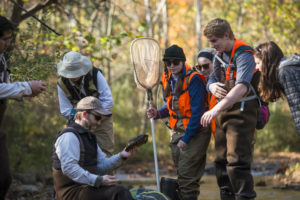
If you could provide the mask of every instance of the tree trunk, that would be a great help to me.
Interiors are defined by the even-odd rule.
[[[200,51],[202,47],[201,34],[201,0],[196,0],[196,10],[197,8],[196,17],[196,29],[197,41],[198,47],[197,45],[198,51]]]
[[[14,4],[13,3],[13,8],[12,15],[11,15],[10,19],[17,27],[21,21],[22,10],[20,9],[18,5]],[[24,3],[22,0],[17,0],[16,2],[21,6],[23,7]]]
[[[163,13],[162,12],[163,18],[163,36],[165,43],[165,47],[166,49],[169,45],[168,34],[168,9],[167,2],[168,1],[164,0]]]
[[[107,14],[106,31],[106,36],[110,36],[112,31],[112,21],[114,10],[114,5],[113,0],[107,2],[108,6]],[[110,87],[111,87],[111,69],[110,62],[107,58],[107,81]],[[111,51],[109,46],[106,51],[106,55],[108,59],[109,58],[111,57]]]
[[[238,38],[242,38],[242,27],[244,15],[243,1],[239,1],[238,3],[239,7],[238,12],[237,24],[238,24],[237,30]]]
[[[151,12],[149,2],[149,0],[144,0],[146,12],[146,19],[147,33],[146,32],[147,36],[148,37],[152,37],[153,35],[152,27],[151,16]]]

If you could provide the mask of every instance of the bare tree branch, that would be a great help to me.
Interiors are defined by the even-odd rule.
[[[152,37],[153,35],[153,31],[151,17],[151,12],[149,0],[144,0],[145,7],[146,11],[146,17],[145,15],[146,20],[147,30],[147,37]]]
[[[24,20],[29,17],[33,15],[40,10],[53,4],[56,4],[57,2],[57,0],[47,0],[43,2],[39,2],[32,6],[32,7],[26,10],[29,12],[22,14],[21,19],[22,20]]]
[[[12,22],[14,22],[17,27],[20,23],[21,22],[29,17],[33,16],[34,14],[40,10],[45,8],[53,4],[57,4],[57,0],[47,0],[43,2],[39,2],[37,3],[27,10],[28,12],[23,11],[20,7],[23,7],[24,3],[22,0],[16,0],[18,1],[11,0],[14,4],[13,12],[12,13],[11,18],[10,18]]]

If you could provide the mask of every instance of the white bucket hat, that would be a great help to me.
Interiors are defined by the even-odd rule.
[[[65,77],[66,78],[77,78],[87,74],[92,68],[92,64],[91,60],[87,57],[82,55],[79,53],[74,51],[70,51],[64,55],[63,60],[60,61],[57,65],[57,73],[61,76]]]

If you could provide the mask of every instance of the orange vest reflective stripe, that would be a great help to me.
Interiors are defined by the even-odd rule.
[[[178,102],[179,111],[183,118],[181,119],[183,123],[184,129],[186,129],[190,119],[192,112],[190,104],[190,97],[188,91],[188,87],[186,79],[188,76],[188,83],[189,85],[190,81],[194,75],[199,75],[204,83],[205,81],[205,77],[197,72],[191,72],[189,76],[188,74],[189,70],[193,70],[190,66],[186,65],[186,75],[183,80],[182,89],[183,93],[181,93],[179,97]],[[172,93],[167,97],[166,96],[168,111],[169,109],[169,116],[170,114],[169,120],[169,124],[170,128],[174,129],[176,124],[178,120],[178,117],[176,113],[172,108],[172,100],[173,98]],[[167,85],[167,81],[165,77],[165,73],[163,73],[162,78],[162,84],[164,89],[164,91]],[[170,79],[171,74],[172,73],[168,72],[168,79]]]
[[[233,48],[231,52],[230,60],[229,64],[234,64],[233,61],[233,59],[237,49],[242,46],[249,46],[248,44],[238,39],[235,39],[235,42]],[[236,78],[236,70],[234,69],[236,66],[234,67],[228,67],[226,71],[226,80],[232,80],[232,78],[235,80]],[[244,50],[245,52],[249,52],[253,53],[253,50]],[[230,76],[234,76],[232,77]]]

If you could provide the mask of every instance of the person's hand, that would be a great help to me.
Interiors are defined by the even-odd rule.
[[[177,147],[181,149],[185,148],[187,145],[186,143],[181,140],[177,143]]]
[[[147,114],[148,118],[155,118],[157,115],[157,109],[151,106],[151,107],[147,109]]]
[[[227,91],[224,88],[225,84],[218,82],[214,83],[213,83],[209,85],[209,89],[213,95],[220,99],[222,99],[227,95]]]
[[[217,111],[217,110],[213,108],[213,109],[210,110],[204,113],[201,118],[200,122],[203,127],[205,127],[209,126],[209,123],[210,125],[212,119],[216,117],[217,117],[218,113],[219,115],[219,111]]]
[[[44,91],[46,90],[46,84],[42,81],[38,81],[34,80],[29,82],[32,90],[32,95],[31,93],[30,97],[34,97],[38,95]]]
[[[115,176],[108,175],[104,175],[102,181],[101,185],[103,185],[108,186],[117,184],[119,182],[119,178],[118,180]]]
[[[128,151],[128,152],[124,149],[126,149],[125,147],[121,153],[121,157],[126,159],[131,156],[135,154],[138,150],[138,147],[134,147],[134,148]]]

